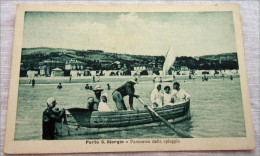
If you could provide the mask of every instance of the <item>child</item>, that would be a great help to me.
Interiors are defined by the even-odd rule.
[[[168,105],[172,103],[174,103],[174,99],[172,97],[170,86],[165,86],[164,89],[164,105]]]
[[[101,100],[98,107],[98,111],[110,111],[110,109],[107,104],[107,99],[108,101],[107,96],[107,94],[105,93],[101,95]]]

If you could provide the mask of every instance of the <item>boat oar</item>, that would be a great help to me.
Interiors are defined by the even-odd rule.
[[[158,117],[163,123],[164,121],[164,124],[172,130],[179,136],[185,138],[191,138],[193,137],[188,134],[174,127],[172,127],[174,126],[167,121],[167,120],[162,117],[154,110],[146,104],[145,103],[145,102],[138,98],[137,98],[145,107],[146,108],[150,111],[154,113],[154,115]]]

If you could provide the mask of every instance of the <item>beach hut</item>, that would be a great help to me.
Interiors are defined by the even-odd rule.
[[[35,77],[38,73],[38,71],[34,71],[31,70],[27,71],[27,77],[31,78]]]
[[[52,69],[51,76],[52,77],[59,77],[64,76],[64,71],[63,70],[59,68],[54,68],[56,69]]]
[[[96,71],[92,70],[93,71],[90,71],[91,76],[96,76]]]

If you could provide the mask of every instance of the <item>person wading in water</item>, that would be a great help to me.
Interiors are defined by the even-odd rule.
[[[57,87],[58,89],[62,89],[63,88],[60,82],[59,85]]]
[[[117,109],[120,110],[127,110],[125,103],[123,99],[125,96],[129,95],[129,101],[130,109],[133,110],[134,110],[133,105],[133,99],[134,97],[139,98],[139,96],[134,94],[135,93],[135,89],[134,86],[137,82],[136,83],[137,79],[133,80],[131,80],[127,82],[123,85],[118,88],[112,93],[113,99],[116,104]]]
[[[66,113],[65,115],[65,111],[64,107],[63,109],[59,111],[58,108],[55,108],[56,104],[56,99],[52,97],[51,97],[47,99],[47,108],[44,110],[42,118],[42,139],[49,140],[54,140],[55,138],[55,122],[62,122],[62,118],[64,118],[64,124],[67,124]]]

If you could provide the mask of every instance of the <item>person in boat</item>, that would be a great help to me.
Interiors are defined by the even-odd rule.
[[[118,88],[112,93],[113,99],[116,104],[116,106],[118,110],[127,110],[125,103],[123,99],[124,97],[128,95],[129,97],[129,101],[130,109],[133,110],[134,110],[133,105],[133,98],[136,97],[134,98],[139,98],[139,96],[137,95],[135,95],[135,90],[134,86],[137,82],[136,81],[138,80],[131,80],[127,82]]]
[[[88,97],[87,104],[87,109],[89,109],[91,111],[96,111],[98,110],[98,106],[100,102],[101,94],[103,90],[99,85],[96,85],[93,89],[93,91],[95,95],[95,96]]]
[[[99,100],[100,100],[101,94],[103,90],[99,85],[96,85],[93,90],[96,98]]]
[[[160,83],[156,83],[154,88],[151,94],[150,98],[152,103],[152,107],[154,108],[158,107],[162,107],[163,106],[162,99],[163,96],[161,91],[161,87],[162,87]]]
[[[172,97],[174,100],[174,102],[181,102],[188,101],[191,97],[185,90],[180,88],[180,84],[178,82],[174,82],[173,85]]]
[[[59,85],[57,87],[58,89],[62,89],[63,88],[60,82]]]
[[[110,84],[107,84],[107,89],[110,90],[111,88]]]
[[[171,90],[170,86],[166,86],[164,87],[163,100],[163,105],[168,105],[172,103],[174,103],[174,98],[172,98]]]
[[[88,97],[87,101],[87,105],[86,108],[91,111],[97,111],[98,109],[98,107],[100,100],[99,100],[94,97]]]
[[[110,109],[107,104],[108,101],[108,97],[107,93],[103,93],[101,96],[101,98],[100,102],[98,106],[98,111],[110,111]]]
[[[36,86],[35,85],[35,80],[33,78],[32,83],[32,87]]]
[[[85,89],[90,89],[89,84],[86,84]]]
[[[55,98],[51,97],[47,99],[47,108],[44,110],[42,118],[42,139],[49,140],[54,140],[55,138],[55,122],[62,122],[62,119],[64,119],[64,124],[67,124],[67,122],[65,110],[64,108],[60,110],[59,109],[55,107],[57,103]]]

